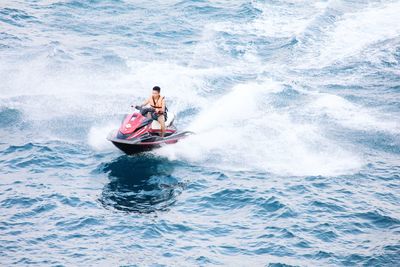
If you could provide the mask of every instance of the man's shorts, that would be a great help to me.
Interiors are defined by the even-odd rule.
[[[167,119],[167,113],[165,112],[162,114],[160,114],[154,111],[154,112],[151,113],[151,116],[153,120],[157,120],[158,122],[158,118],[163,115],[164,115],[164,121],[168,120]]]

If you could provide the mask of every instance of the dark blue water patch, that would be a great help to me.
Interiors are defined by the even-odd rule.
[[[316,260],[325,259],[330,259],[335,257],[335,254],[333,253],[328,252],[320,250],[316,253],[312,255],[311,256],[312,259],[318,259]]]
[[[0,110],[0,128],[2,128],[15,127],[17,123],[18,123],[21,121],[22,117],[22,112],[17,109],[4,107],[1,107]]]
[[[307,186],[300,184],[296,184],[298,185],[292,185],[287,187],[287,191],[295,192],[299,194],[310,194],[310,190]]]
[[[174,124],[175,125],[180,129],[180,126],[185,127],[185,126],[190,124],[190,122],[192,122],[194,116],[200,112],[200,109],[196,107],[191,107],[186,109],[180,110],[177,114],[176,112],[176,117],[179,118]],[[173,107],[173,104],[172,105]]]
[[[316,237],[322,241],[327,242],[332,242],[336,241],[339,236],[338,235],[334,230],[330,230],[326,231],[322,230],[319,230],[315,232],[315,237]]]
[[[1,9],[0,10],[0,21],[1,21],[8,24],[19,27],[24,27],[26,23],[39,23],[40,21],[35,17],[30,15],[26,12],[22,10],[10,8],[3,8]]]
[[[293,245],[295,246],[302,249],[307,249],[311,248],[311,246],[310,242],[308,242],[304,240],[303,240]]]
[[[370,91],[366,88],[364,86],[358,85],[352,85],[332,84],[327,84],[320,88],[320,92],[338,95],[353,103],[356,103],[361,105],[367,103],[373,105],[373,104],[366,101],[370,100],[368,98]],[[374,102],[375,104],[375,101],[371,101]],[[352,92],[354,93],[349,93]]]
[[[87,167],[86,160],[87,162],[90,151],[82,152],[82,145],[71,144],[69,143],[57,141],[49,141],[51,142],[37,143],[28,143],[21,145],[10,145],[4,150],[0,152],[0,161],[1,171],[4,173],[9,173],[16,172],[23,170],[33,173],[42,173],[47,171],[50,169],[55,169],[59,168],[68,169],[84,168]]]
[[[252,251],[253,254],[258,255],[263,255],[267,256],[268,255],[272,255],[280,257],[289,257],[294,255],[294,253],[292,249],[283,245],[279,244],[276,244],[266,243],[260,248],[258,248]]]
[[[66,2],[62,2],[52,3],[51,6],[52,9],[58,9],[58,7],[63,6],[71,8],[72,10],[87,9],[91,8],[96,2],[94,1],[87,1],[83,2],[79,1],[64,1]]]
[[[297,42],[296,38],[288,37],[284,37],[280,38],[274,37],[261,37],[257,35],[250,33],[236,33],[220,31],[215,34],[215,41],[222,56],[223,55],[228,55],[232,58],[237,59],[241,59],[247,52],[256,53],[260,59],[265,60],[270,60],[277,57],[281,53],[285,53],[291,49]]]
[[[0,40],[8,40],[21,41],[22,39],[15,35],[7,32],[0,32]]]
[[[236,17],[239,21],[242,20],[252,20],[258,17],[262,14],[262,10],[261,10],[253,5],[254,4],[250,2],[246,2],[248,3],[241,4],[237,11],[235,12],[236,14],[235,19]]]
[[[49,260],[37,260],[25,257],[23,257],[15,261],[12,261],[12,265],[35,265],[39,266],[48,265],[60,267],[64,266],[59,263],[59,261]]]
[[[374,253],[373,257],[368,257],[366,258],[368,259],[363,262],[363,266],[399,266],[400,258],[400,252],[399,254],[400,249],[399,245],[396,245],[392,246],[385,246],[382,252]],[[396,249],[393,252],[392,248]]]
[[[74,21],[87,18],[91,16],[98,16],[99,18],[103,18],[109,16],[116,16],[124,14],[131,14],[138,10],[144,10],[144,8],[138,6],[131,3],[127,3],[123,1],[114,0],[112,1],[87,1],[83,2],[79,1],[69,1],[52,3],[47,6],[41,6],[36,8],[47,9],[48,13],[47,17],[56,20],[61,23],[56,26],[62,27],[61,21],[56,18],[74,18]],[[113,23],[109,23],[109,26],[113,26]]]
[[[15,49],[16,47],[20,47],[22,42],[25,40],[27,40],[27,38],[21,37],[19,37],[16,35],[4,32],[0,32],[0,49]]]
[[[99,217],[83,216],[85,217],[71,219],[57,222],[55,225],[60,231],[65,231],[67,232],[79,230],[83,228],[89,228],[93,226],[100,225],[104,222]]]
[[[12,145],[8,147],[8,148],[1,152],[3,154],[9,154],[17,152],[30,150],[36,146],[32,143],[26,143],[28,144],[20,145]],[[49,148],[48,147],[38,146],[40,150],[41,149],[48,151]]]
[[[394,135],[390,133],[382,131],[365,131],[360,130],[356,131],[352,131],[352,134],[347,136],[348,139],[354,143],[360,144],[364,146],[372,149],[376,151],[382,151],[395,154],[400,154],[400,135]]]
[[[285,205],[279,201],[276,197],[273,196],[267,199],[261,198],[260,198],[255,201],[257,205],[261,207],[262,209],[268,213],[272,213],[277,211],[285,207]]]
[[[195,17],[205,16],[209,17],[213,15],[219,14],[221,15],[219,11],[223,10],[222,9],[222,8],[210,5],[208,1],[182,1],[177,4],[175,4],[175,6],[179,7],[183,10],[186,15],[197,16]]]
[[[364,255],[356,254],[355,253],[350,255],[346,257],[344,258],[346,259],[341,260],[341,264],[343,264],[345,266],[352,266],[361,265],[364,260],[365,262],[366,258]]]
[[[295,267],[298,265],[291,265],[283,263],[270,263],[266,266],[271,267]]]
[[[355,63],[353,64],[347,64],[339,67],[338,63],[331,65],[321,68],[310,68],[304,71],[303,76],[305,74],[310,77],[313,77],[317,79],[320,77],[347,77],[352,75],[358,71],[359,69],[359,65]]]
[[[47,199],[51,199],[55,201],[59,204],[77,208],[92,208],[96,207],[96,203],[92,201],[87,201],[75,196],[71,196],[69,197],[61,194],[55,193],[56,194],[43,195],[43,197]]]
[[[41,216],[45,216],[43,214],[51,211],[57,208],[57,205],[52,203],[46,203],[43,201],[39,203],[35,206],[35,207],[29,210],[16,212],[14,215],[9,218],[9,220],[14,221],[25,220],[29,218],[37,218]]]
[[[198,256],[200,257],[196,258],[196,262],[201,266],[212,265],[220,265],[222,264],[217,261],[212,259],[211,259],[205,256]]]
[[[154,36],[161,38],[168,38],[166,39],[174,38],[175,40],[179,40],[179,38],[184,38],[193,37],[194,32],[192,30],[185,28],[181,29],[179,29],[164,31],[161,32],[159,31],[154,32]]]
[[[270,37],[268,38],[262,38],[259,40],[269,40],[268,44],[264,44],[259,41],[254,43],[251,43],[253,48],[255,48],[259,56],[265,60],[270,59],[276,60],[280,56],[284,61],[289,60],[290,54],[294,47],[299,41],[294,37],[288,37],[274,38]]]
[[[360,219],[368,223],[373,227],[377,228],[390,229],[400,227],[400,219],[394,218],[387,215],[380,214],[382,213],[378,211],[370,211],[368,212],[361,212],[354,215],[355,217]]]
[[[336,199],[334,203],[332,200],[330,202],[326,201],[328,200],[322,201],[315,200],[310,203],[311,208],[312,207],[309,212],[319,212],[317,213],[324,212],[330,213],[334,212],[337,213],[344,212],[346,211],[345,207],[339,206],[341,205],[335,204],[338,202]]]
[[[100,63],[97,69],[102,69],[115,72],[122,72],[128,69],[128,67],[125,60],[119,56],[113,53],[107,53],[103,55],[102,55],[100,59],[98,59],[99,63]]]
[[[8,49],[12,47],[10,45],[2,44],[0,42],[0,49]]]
[[[104,51],[103,50],[99,48],[93,47],[83,46],[79,48],[80,51],[80,55],[87,56],[92,56],[100,54]]]
[[[400,65],[400,39],[397,35],[397,37],[388,39],[383,39],[370,45],[364,49],[363,54],[364,56],[359,59],[360,65],[367,63],[372,67],[371,70],[397,69]],[[371,56],[374,58],[371,61]]]
[[[295,237],[295,236],[292,232],[287,229],[273,226],[268,226],[264,228],[264,233],[260,236],[256,238],[259,239],[265,239],[276,238],[291,239]]]
[[[104,187],[99,201],[105,207],[128,212],[149,213],[157,211],[166,211],[169,207],[175,203],[177,197],[183,189],[184,185],[180,178],[173,175],[174,169],[174,163],[162,158],[149,155],[142,155],[138,156],[122,156],[116,159],[111,162],[102,164],[99,169],[108,174],[110,181]]]
[[[205,170],[204,169],[203,174],[210,178],[212,178],[216,180],[225,180],[229,179],[229,176],[226,174],[220,171],[212,170]]]
[[[254,199],[253,198],[250,190],[246,189],[223,189],[219,191],[212,194],[208,196],[204,196],[197,201],[200,201],[199,205],[206,209],[221,210],[227,210],[227,209],[231,210],[243,208],[250,202]]]
[[[390,192],[375,192],[374,194],[376,198],[386,202],[390,203],[394,205],[397,205],[398,201],[400,200],[399,197],[394,194]],[[399,186],[400,188],[400,185]]]
[[[159,230],[160,233],[171,233],[184,234],[193,230],[194,229],[187,224],[179,223],[180,224],[175,223],[171,223],[163,220],[161,221],[155,225],[153,225],[155,229]]]
[[[346,8],[344,6],[349,5],[346,9],[350,10],[359,6],[361,9],[362,3],[366,4],[368,2],[363,1],[350,1],[346,2],[342,2],[338,5],[328,5],[326,9],[320,14],[313,19],[301,33],[298,37],[301,45],[301,49],[299,49],[298,53],[303,53],[309,49],[309,47],[313,47],[314,43],[318,42],[326,36],[326,34],[330,32],[330,28],[342,17],[345,12]]]
[[[21,197],[16,196],[12,198],[8,198],[0,202],[1,207],[4,208],[28,208],[35,204],[39,201],[42,201],[42,199],[26,197],[20,196]]]
[[[373,69],[373,71],[369,71],[362,74],[365,86],[368,88],[374,88],[380,91],[386,90],[387,87],[391,87],[398,86],[399,84],[399,80],[398,78],[399,76],[396,70],[388,70],[388,67],[375,68],[371,66],[364,67],[368,69]],[[400,65],[399,67],[396,67],[396,69],[400,69]],[[385,84],[384,89],[382,85],[382,84]]]

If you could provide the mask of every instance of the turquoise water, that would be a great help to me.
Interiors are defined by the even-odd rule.
[[[1,266],[137,266],[400,266],[400,40],[400,1],[116,1],[27,1],[1,1],[0,10],[0,260]],[[131,112],[130,105],[142,102],[155,84],[160,86],[170,108],[177,116],[176,126],[180,129],[196,131],[195,135],[177,144],[146,154],[127,157],[106,141],[107,132],[117,128],[124,114]]]

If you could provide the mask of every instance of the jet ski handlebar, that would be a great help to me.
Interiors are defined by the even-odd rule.
[[[134,106],[135,105],[131,105],[131,107],[136,109],[140,111],[143,107],[138,105]]]

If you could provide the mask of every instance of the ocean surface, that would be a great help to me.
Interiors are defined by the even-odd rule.
[[[350,266],[400,266],[400,1],[359,0],[335,1],[272,1],[183,0],[177,1],[79,0],[1,0],[0,5],[0,266]],[[125,114],[132,112],[131,105],[141,103],[156,84],[161,87],[169,109],[177,114],[176,126],[181,130],[192,130],[197,134],[180,142],[149,153],[127,157],[105,139],[109,131],[118,127]]]

